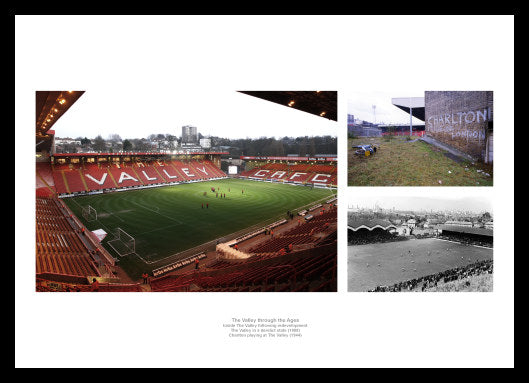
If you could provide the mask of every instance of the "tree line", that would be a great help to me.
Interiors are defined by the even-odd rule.
[[[337,155],[337,137],[327,136],[286,137],[281,138],[267,137],[234,139],[219,137],[211,137],[211,150],[228,152],[230,156],[285,156],[291,154],[302,156],[313,156],[319,154]],[[80,137],[75,139],[81,142],[82,147],[102,152],[135,151],[172,150],[177,148],[180,142],[179,138],[170,134],[152,134],[145,138],[131,138],[123,140],[118,134],[111,134],[105,139],[100,135],[92,139]],[[77,152],[76,148],[72,147],[66,152]],[[204,138],[199,133],[198,138]]]
[[[285,156],[289,154],[295,154],[301,156],[313,156],[317,154],[328,154],[337,155],[337,137],[329,136],[305,136],[303,137],[285,137],[277,139],[272,137],[249,138],[239,139],[232,139],[217,137],[211,137],[212,146],[229,152],[229,156]]]

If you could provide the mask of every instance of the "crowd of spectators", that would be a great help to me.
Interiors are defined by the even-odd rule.
[[[472,276],[493,273],[493,260],[484,260],[472,264],[457,268],[448,270],[434,274],[398,283],[390,286],[379,286],[369,291],[374,292],[393,292],[410,291],[418,289],[422,291],[432,287],[436,287],[440,283],[446,283],[464,279]]]

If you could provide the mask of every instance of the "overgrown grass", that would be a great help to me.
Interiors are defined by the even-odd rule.
[[[389,139],[378,137],[365,137],[361,138],[348,139],[348,186],[492,186],[493,182],[492,170],[481,165],[462,160],[458,162],[446,156],[445,152],[420,140],[408,140],[403,137],[396,137]],[[355,155],[352,146],[361,144],[377,144],[378,150],[375,155],[367,157]],[[484,171],[490,175],[485,175]]]

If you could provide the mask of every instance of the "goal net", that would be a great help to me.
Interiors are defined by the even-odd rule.
[[[117,228],[113,234],[115,238],[107,242],[116,252],[120,256],[122,257],[126,255],[135,253],[135,239],[120,228]]]
[[[91,222],[97,220],[97,212],[94,208],[89,205],[86,206],[82,208],[82,215],[87,222]]]

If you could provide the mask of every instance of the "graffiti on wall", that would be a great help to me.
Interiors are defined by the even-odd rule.
[[[435,115],[430,116],[427,121],[427,130],[436,133],[441,133],[450,134],[453,139],[459,138],[476,139],[480,141],[485,139],[486,135],[486,122],[492,120],[490,107],[478,110],[472,110],[464,112],[451,113]]]

